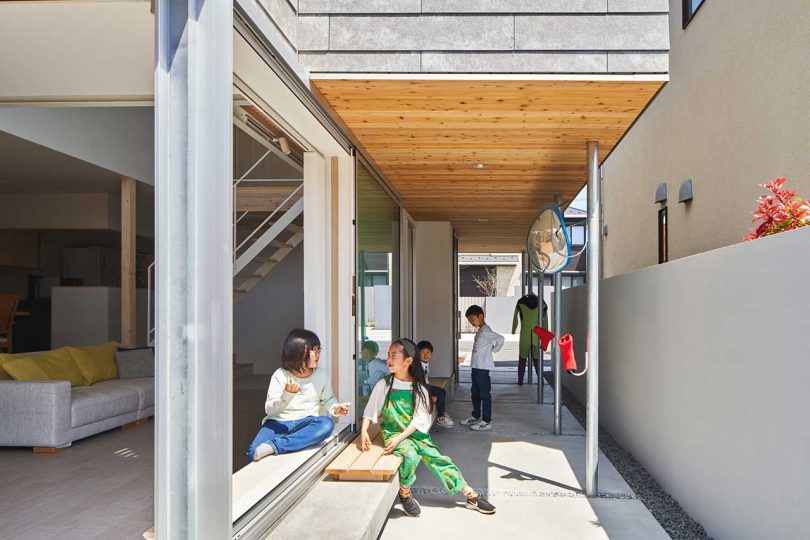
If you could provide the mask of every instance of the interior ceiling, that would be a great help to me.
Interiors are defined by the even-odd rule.
[[[399,193],[408,212],[417,220],[450,220],[459,236],[460,252],[511,252],[524,250],[526,232],[537,212],[557,195],[569,202],[586,183],[586,142],[598,141],[601,159],[605,157],[660,88],[662,81],[487,81],[405,80],[312,80],[313,90],[352,134]],[[485,169],[472,168],[478,162],[488,164]]]
[[[0,131],[0,193],[120,193],[121,185],[121,175],[71,156],[2,131]],[[137,196],[151,198],[154,192],[152,185],[137,181]]]

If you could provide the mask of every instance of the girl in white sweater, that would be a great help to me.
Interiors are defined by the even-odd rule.
[[[321,344],[316,334],[308,330],[294,328],[285,339],[282,355],[282,367],[274,372],[268,390],[265,406],[266,415],[259,431],[247,452],[248,459],[257,461],[269,455],[293,452],[323,441],[332,434],[335,424],[333,417],[344,416],[349,412],[350,403],[338,404],[332,390],[328,374],[322,370],[317,369],[320,358]]]

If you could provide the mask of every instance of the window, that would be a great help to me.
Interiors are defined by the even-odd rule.
[[[668,261],[668,240],[667,217],[667,209],[666,207],[659,210],[658,217],[658,260],[659,264],[664,263]]]
[[[686,28],[689,23],[703,4],[705,0],[683,0],[683,28]]]
[[[567,227],[570,241],[572,246],[583,246],[585,243],[586,234],[585,229],[585,225],[569,225]]]

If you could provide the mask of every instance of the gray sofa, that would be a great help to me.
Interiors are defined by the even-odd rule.
[[[68,381],[0,381],[0,446],[46,447],[55,448],[69,446],[73,441],[149,417],[154,415],[154,377],[110,380],[96,383],[90,386],[71,387]]]

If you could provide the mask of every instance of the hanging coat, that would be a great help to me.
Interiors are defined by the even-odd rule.
[[[532,358],[536,359],[540,358],[540,352],[538,339],[533,332],[534,327],[540,325],[538,321],[539,313],[538,309],[540,300],[536,294],[527,294],[519,299],[515,308],[513,319],[512,333],[514,333],[520,323],[519,355],[520,360],[528,358],[530,345],[532,348]],[[548,328],[548,322],[547,305],[543,301],[543,321],[541,326]]]

